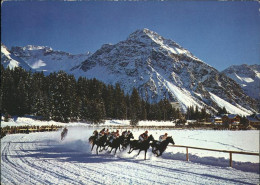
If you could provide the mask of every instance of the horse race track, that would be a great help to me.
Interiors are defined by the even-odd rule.
[[[8,135],[1,140],[1,184],[255,184],[259,183],[259,174],[254,172],[246,172],[232,168],[198,163],[175,159],[167,152],[160,158],[154,157],[149,150],[146,161],[143,160],[143,153],[136,157],[137,151],[129,154],[125,151],[121,152],[116,155],[110,154],[106,152],[102,152],[98,155],[90,151],[90,146],[87,142],[88,138],[92,132],[82,129],[74,135],[69,131],[68,137],[63,140],[65,141],[60,141],[60,132],[51,132]]]

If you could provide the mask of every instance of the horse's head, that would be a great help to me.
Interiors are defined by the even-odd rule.
[[[152,133],[148,138],[149,141],[154,141],[154,136],[153,138]]]
[[[170,144],[171,142],[174,146],[175,142],[173,140],[172,136],[168,137],[167,136],[166,141],[168,141]]]
[[[131,132],[128,136],[129,139],[134,139],[133,133]]]

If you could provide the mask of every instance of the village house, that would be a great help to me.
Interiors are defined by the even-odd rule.
[[[257,114],[253,116],[248,116],[247,119],[248,119],[250,128],[253,128],[260,129],[260,114]]]
[[[227,125],[229,128],[230,129],[238,129],[238,128],[240,124],[240,116],[236,114],[226,114],[222,116],[222,119],[223,125]]]
[[[223,117],[219,117],[217,116],[212,118],[212,123],[215,125],[223,125],[222,118]]]

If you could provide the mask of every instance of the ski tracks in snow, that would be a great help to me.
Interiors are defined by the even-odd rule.
[[[85,141],[74,140],[62,142],[59,141],[59,132],[40,133],[9,135],[5,137],[1,140],[1,183],[4,184],[257,184],[259,180],[258,174],[254,173],[244,172],[235,169],[219,167],[207,165],[203,165],[190,162],[180,161],[167,158],[156,158],[149,151],[147,156],[149,160],[143,161],[143,151],[137,158],[136,151],[129,155],[126,151],[121,152],[116,155],[108,154],[105,151],[97,155],[91,152],[89,144],[87,142],[87,136]]]

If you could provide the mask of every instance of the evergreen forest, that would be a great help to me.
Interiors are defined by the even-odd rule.
[[[1,64],[1,113],[7,115],[19,115],[17,116],[32,115],[36,116],[44,120],[52,120],[61,122],[84,121],[97,124],[106,119],[130,119],[132,125],[136,125],[139,120],[170,120],[182,118],[182,116],[179,110],[173,108],[168,100],[164,99],[157,103],[150,103],[143,100],[139,95],[137,89],[134,88],[131,94],[125,94],[118,83],[115,86],[107,85],[96,79],[87,79],[84,77],[80,77],[76,80],[74,76],[61,71],[46,75],[42,72],[35,72],[27,71],[19,67],[14,69],[4,68]]]

